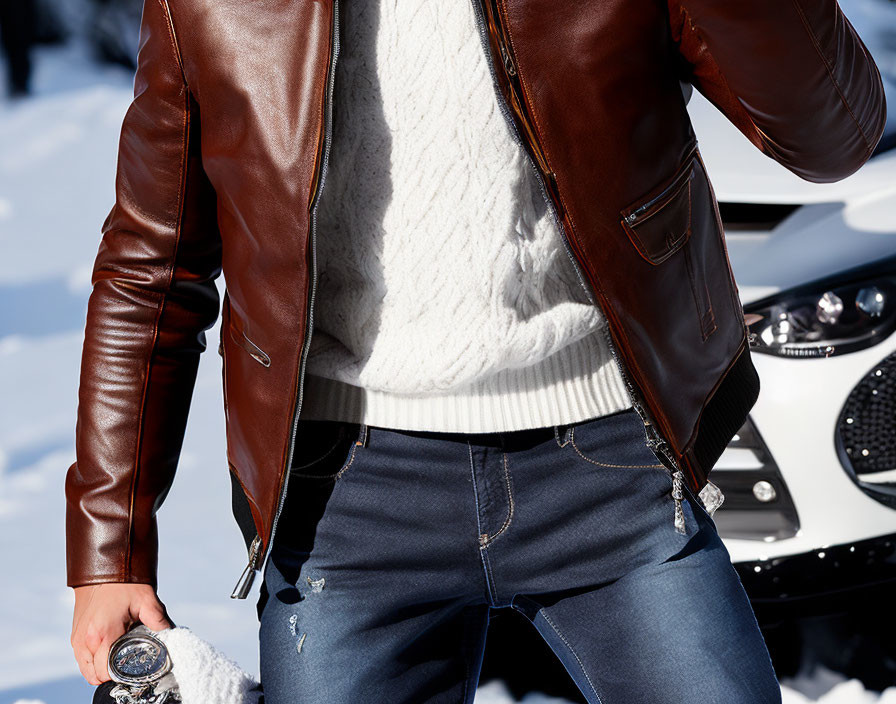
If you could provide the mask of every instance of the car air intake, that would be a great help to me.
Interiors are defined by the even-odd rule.
[[[730,442],[712,471],[710,478],[724,492],[725,500],[713,517],[719,533],[722,537],[754,540],[771,541],[793,537],[799,529],[798,515],[787,486],[775,461],[749,415],[745,422]]]
[[[718,204],[725,231],[770,231],[801,206],[797,204],[751,203],[723,201]]]

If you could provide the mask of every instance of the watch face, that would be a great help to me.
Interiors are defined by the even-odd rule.
[[[167,651],[164,645],[156,639],[146,635],[127,635],[114,644],[109,658],[110,668],[110,676],[118,682],[131,684],[152,682],[162,677],[169,670],[169,663]]]

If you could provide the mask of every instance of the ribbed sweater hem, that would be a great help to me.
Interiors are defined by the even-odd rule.
[[[300,418],[363,423],[374,427],[441,432],[499,432],[551,426],[582,421],[630,408],[632,402],[617,364],[604,345],[598,331],[560,350],[538,364],[523,368],[503,370],[483,381],[449,393],[437,394],[399,394],[370,389],[306,373]]]

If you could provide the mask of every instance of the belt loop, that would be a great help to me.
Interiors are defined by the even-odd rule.
[[[360,429],[360,434],[357,443],[363,447],[366,448],[368,444],[369,432],[369,425],[362,423]]]
[[[554,433],[555,439],[559,447],[563,448],[568,442],[569,428],[571,424],[558,424],[554,426]]]

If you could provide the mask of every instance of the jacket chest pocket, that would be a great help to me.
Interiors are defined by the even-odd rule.
[[[675,277],[678,286],[687,286],[691,295],[701,338],[705,342],[717,329],[717,313],[710,287],[713,276],[711,268],[727,259],[721,233],[712,217],[715,210],[708,182],[695,148],[669,182],[621,211],[622,225],[629,239],[642,258],[653,267],[674,267],[680,276]],[[715,305],[731,305],[730,282],[722,280],[722,288],[715,287],[715,298],[721,298]],[[724,266],[721,271],[730,272],[729,266]]]

